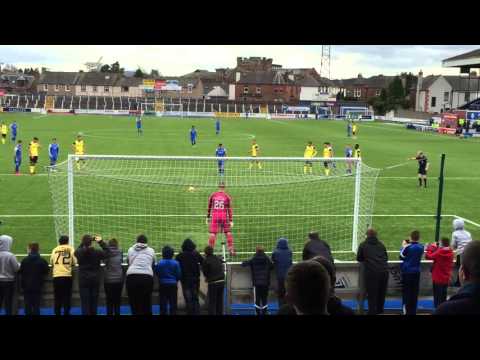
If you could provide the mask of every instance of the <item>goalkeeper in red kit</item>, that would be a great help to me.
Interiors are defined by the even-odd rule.
[[[210,195],[208,205],[208,211],[206,221],[207,225],[209,225],[209,246],[214,247],[218,231],[222,231],[226,234],[228,250],[231,256],[235,256],[235,252],[233,244],[233,237],[231,231],[231,227],[233,227],[232,198],[225,191],[225,186],[223,183],[219,185],[219,190]]]

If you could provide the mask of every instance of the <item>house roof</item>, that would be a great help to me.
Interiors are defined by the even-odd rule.
[[[207,93],[207,96],[212,97],[228,97],[228,93],[220,86],[214,86],[214,87],[211,91]]]
[[[449,82],[452,87],[453,91],[479,91],[480,89],[480,78],[478,77],[472,77],[471,76],[470,81],[468,77],[453,76],[444,76],[445,79]]]
[[[441,76],[439,75],[430,75],[425,77],[424,77],[422,81],[422,86],[420,90],[428,90],[433,83]]]
[[[55,85],[56,84],[74,85],[76,82],[80,73],[76,72],[48,72],[50,71],[42,73],[39,80],[39,84]]]
[[[116,85],[120,86],[129,87],[136,87],[143,84],[143,80],[142,78],[128,77],[122,77],[118,82]]]
[[[294,81],[288,78],[288,76],[282,72],[272,71],[258,71],[256,72],[251,72],[242,74],[238,83],[241,84],[294,84]]]
[[[91,72],[85,72],[83,73],[79,73],[79,78],[77,81],[77,85],[83,85],[106,86],[111,86],[115,85],[118,80],[120,80],[121,76],[120,74],[113,73]]]

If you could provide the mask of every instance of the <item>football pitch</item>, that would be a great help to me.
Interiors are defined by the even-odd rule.
[[[14,239],[13,252],[24,255],[28,242],[39,242],[43,253],[49,253],[56,242],[51,195],[45,166],[49,165],[47,150],[51,138],[56,137],[60,146],[60,162],[65,160],[77,133],[83,132],[88,154],[149,155],[214,156],[217,143],[223,143],[231,156],[248,156],[252,137],[256,138],[263,156],[302,157],[306,142],[312,140],[320,150],[325,141],[332,142],[337,156],[342,156],[345,145],[355,143],[361,144],[363,162],[370,167],[381,169],[375,191],[373,225],[390,252],[390,260],[396,260],[401,241],[414,229],[420,230],[423,242],[431,242],[434,238],[440,156],[446,153],[446,162],[441,236],[451,236],[453,215],[468,219],[467,228],[477,240],[480,236],[480,210],[480,141],[476,139],[462,139],[430,133],[407,130],[401,125],[377,123],[360,123],[358,139],[353,140],[346,137],[346,124],[342,121],[311,120],[221,119],[221,133],[215,135],[215,119],[144,117],[144,136],[137,136],[134,118],[118,116],[76,115],[49,115],[14,113],[0,113],[0,119],[10,124],[15,119],[19,125],[18,138],[24,141],[22,176],[13,176],[13,144],[9,141],[10,133],[5,145],[0,145],[0,187],[1,191],[0,214],[0,233],[12,235]],[[206,224],[204,234],[197,232],[193,235],[181,219],[175,219],[177,230],[171,233],[169,242],[177,251],[185,236],[192,236],[201,248],[207,243],[208,234]],[[416,161],[405,163],[408,157],[414,156],[417,150],[424,150],[430,162],[428,188],[418,188]],[[35,135],[42,145],[36,176],[28,175],[27,145]],[[276,239],[251,238],[252,252],[255,245],[264,245],[269,253]],[[193,124],[198,129],[197,146],[190,145],[189,130]],[[352,260],[352,254],[337,254],[340,260]],[[297,251],[301,251],[303,240],[290,245]],[[294,204],[308,214],[309,204]],[[243,230],[236,219],[233,233]],[[132,239],[119,239],[125,249]],[[206,204],[199,212],[205,212]]]

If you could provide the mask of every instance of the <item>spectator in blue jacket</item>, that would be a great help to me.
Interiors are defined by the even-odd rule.
[[[411,234],[409,239],[403,241],[402,247],[400,251],[400,260],[404,261],[401,263],[402,283],[402,291],[404,314],[409,315],[416,315],[420,277],[420,264],[424,251],[424,246],[419,243],[420,237],[419,231],[413,231]]]
[[[181,277],[181,269],[178,261],[173,259],[174,251],[169,245],[162,248],[162,255],[163,259],[158,262],[155,267],[155,273],[157,274],[159,281],[159,291],[160,313],[162,315],[176,315],[177,307],[177,297],[178,289],[177,284]]]
[[[272,260],[276,272],[277,284],[277,295],[279,304],[279,308],[280,307],[285,304],[285,283],[286,275],[288,271],[292,264],[292,252],[288,245],[288,240],[285,238],[280,238],[277,243],[276,249],[272,253]]]

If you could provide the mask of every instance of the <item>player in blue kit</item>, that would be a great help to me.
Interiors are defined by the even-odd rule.
[[[140,113],[136,118],[136,122],[137,134],[139,135],[143,135],[142,120]]]
[[[14,157],[15,171],[15,175],[20,175],[19,171],[22,159],[22,141],[20,140],[18,140],[17,144],[14,149]]]
[[[58,159],[59,151],[59,146],[55,137],[54,139],[53,137],[51,145],[50,143],[48,149],[48,150],[50,161],[51,170],[54,170],[55,168],[56,163]]]
[[[11,132],[11,141],[14,142],[16,141],[18,126],[15,120],[10,126]]]
[[[197,130],[196,132],[195,126],[192,126],[191,130],[190,131],[190,137],[192,146],[196,144],[197,134]]]
[[[215,155],[217,157],[225,157],[227,156],[227,152],[225,148],[224,149],[223,144],[220,143],[216,150]],[[224,175],[225,169],[224,170],[225,161],[223,160],[219,160],[218,163],[218,167],[219,175]]]
[[[220,121],[221,120],[217,119],[215,124],[216,134],[217,135],[219,135],[220,131]]]

